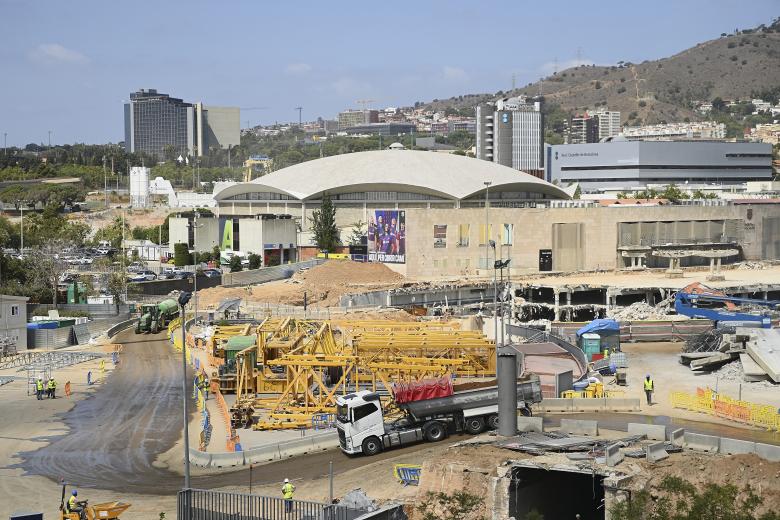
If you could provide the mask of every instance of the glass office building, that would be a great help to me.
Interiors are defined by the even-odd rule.
[[[173,145],[176,155],[192,155],[194,151],[195,125],[194,108],[192,104],[183,102],[183,100],[159,93],[154,89],[143,89],[130,94],[130,102],[125,105],[125,147],[128,153],[143,152],[162,160],[167,145]]]

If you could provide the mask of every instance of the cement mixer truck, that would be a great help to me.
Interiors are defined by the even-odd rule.
[[[136,334],[147,333],[157,334],[173,320],[179,313],[179,307],[177,301],[173,299],[167,299],[155,304],[146,304],[141,306],[141,315],[136,326]]]
[[[351,393],[337,398],[336,426],[341,450],[348,455],[357,454],[374,455],[383,450],[422,441],[436,442],[445,439],[449,434],[463,432],[475,435],[498,426],[498,389],[493,380],[484,386],[477,383],[467,383],[455,389],[451,380],[445,377],[438,381],[396,385],[393,400],[404,416],[394,422],[386,423],[379,394],[368,390]],[[523,415],[531,415],[531,405],[542,400],[540,381],[537,375],[529,374],[517,380],[517,410]]]

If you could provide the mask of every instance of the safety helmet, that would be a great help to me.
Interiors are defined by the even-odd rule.
[[[284,481],[285,483],[289,483],[289,479],[287,478],[285,478]]]
[[[78,494],[77,490],[75,488],[73,491],[72,489],[72,494],[73,496],[77,496]]]
[[[646,376],[646,378],[650,379],[648,378],[652,377],[648,374]]]

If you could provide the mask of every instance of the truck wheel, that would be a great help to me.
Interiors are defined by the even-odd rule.
[[[424,427],[423,431],[425,439],[430,442],[436,442],[442,440],[446,437],[446,431],[443,425],[440,422],[434,421]]]
[[[530,417],[532,416],[532,410],[528,407],[524,407],[520,409],[521,416]]]
[[[498,429],[498,423],[499,419],[497,414],[493,414],[488,417],[487,421],[488,429],[493,430],[494,430]]]
[[[381,443],[377,437],[369,437],[363,441],[362,446],[362,450],[363,454],[370,456],[375,455],[381,451],[382,447]]]
[[[485,420],[481,417],[471,417],[466,419],[464,427],[466,431],[470,434],[474,435],[478,434],[482,432],[485,426]]]

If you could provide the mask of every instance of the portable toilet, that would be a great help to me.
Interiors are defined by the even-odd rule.
[[[585,333],[581,335],[581,339],[580,344],[582,349],[586,356],[588,361],[592,361],[593,355],[601,353],[601,338],[598,334],[594,333]]]

